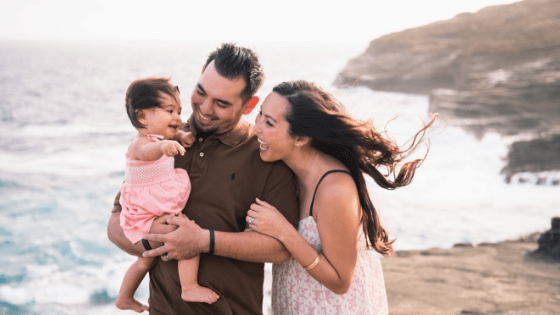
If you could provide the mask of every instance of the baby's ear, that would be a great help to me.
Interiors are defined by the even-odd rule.
[[[137,117],[138,118],[143,118],[144,116],[143,110],[141,109],[137,109],[136,111],[135,109],[135,113]]]

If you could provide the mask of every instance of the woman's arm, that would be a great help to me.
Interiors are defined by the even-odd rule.
[[[348,291],[352,283],[357,257],[357,244],[360,227],[360,219],[361,213],[357,190],[352,178],[343,174],[332,175],[325,179],[316,196],[314,209],[323,251],[320,255],[313,247],[308,244],[298,232],[279,215],[275,208],[268,204],[259,200],[253,205],[248,213],[247,222],[253,217],[253,223],[249,226],[256,231],[277,238],[303,267],[310,266],[319,255],[319,263],[312,269],[307,271],[310,275],[333,292],[341,295]]]

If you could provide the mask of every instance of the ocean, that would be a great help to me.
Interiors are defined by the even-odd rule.
[[[120,311],[113,306],[123,275],[134,259],[120,250],[107,239],[106,228],[114,198],[124,178],[124,152],[136,133],[125,114],[124,101],[125,90],[134,79],[156,75],[170,75],[182,91],[183,121],[190,115],[189,98],[206,58],[221,43],[116,43],[12,42],[0,42],[0,273],[0,314],[135,314],[131,311]],[[448,248],[457,243],[497,242],[548,229],[551,217],[560,214],[559,186],[535,185],[536,177],[525,174],[529,181],[506,184],[500,172],[505,165],[508,146],[515,138],[489,134],[480,139],[453,125],[453,119],[448,117],[429,134],[430,148],[427,158],[410,186],[394,191],[381,190],[369,179],[372,199],[391,238],[396,238],[395,250],[436,248]],[[362,87],[336,88],[332,84],[347,60],[361,53],[367,45],[239,43],[255,49],[259,54],[268,79],[258,94],[263,99],[277,83],[287,80],[304,79],[317,82],[337,95],[356,118],[371,119],[402,145],[430,119],[427,96],[377,92]],[[145,303],[148,298],[148,287],[145,279],[137,293],[137,298]],[[270,279],[268,278],[264,292],[269,292]],[[560,178],[557,173],[550,173],[549,178]],[[254,113],[245,118],[253,123]],[[423,156],[426,152],[421,149],[415,156]],[[271,301],[267,297],[264,312]]]

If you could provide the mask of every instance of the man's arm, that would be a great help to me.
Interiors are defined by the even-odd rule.
[[[215,239],[214,254],[240,260],[256,262],[280,262],[287,261],[291,256],[281,242],[273,238],[253,231],[235,232],[227,232],[215,231]],[[167,253],[171,259],[186,259],[191,258],[201,253],[208,253],[210,246],[210,232],[201,228],[185,216],[181,216],[168,219],[169,224],[178,225],[177,230],[166,235],[146,235],[146,239],[151,241],[165,243],[162,247],[144,253],[144,257],[155,257]],[[294,176],[290,169],[283,163],[277,162],[272,166],[263,194],[262,199],[276,206],[291,224],[297,227],[299,215],[297,200],[295,195]]]
[[[132,244],[130,240],[126,237],[120,225],[120,218],[121,206],[119,202],[120,196],[120,191],[116,196],[113,209],[107,227],[107,234],[110,241],[122,250],[131,255],[140,257],[145,250],[141,242],[137,242],[136,244]],[[171,215],[167,216],[163,216],[158,218],[153,221],[150,233],[167,233],[173,231],[176,227],[168,225],[166,221]],[[152,248],[153,248],[163,245],[160,243],[150,242]]]
[[[274,238],[263,235],[253,231],[237,232],[226,232],[214,231],[215,239],[214,254],[217,255],[240,260],[256,262],[282,262],[290,259],[290,254],[280,242]],[[146,251],[143,256],[146,257],[156,257],[168,253],[169,258],[181,260],[191,258],[203,253],[208,253],[210,249],[210,231],[199,227],[199,226],[185,216],[171,217],[166,221],[170,224],[178,226],[176,230],[167,234],[150,234],[145,236],[146,239],[152,242],[164,243],[164,245],[150,251]]]

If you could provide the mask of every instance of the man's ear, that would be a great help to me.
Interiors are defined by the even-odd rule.
[[[252,98],[246,103],[244,112],[242,113],[246,115],[251,113],[254,108],[255,108],[259,101],[259,97],[255,96]]]
[[[201,74],[204,73],[204,72],[206,65],[203,65],[202,69]]]

